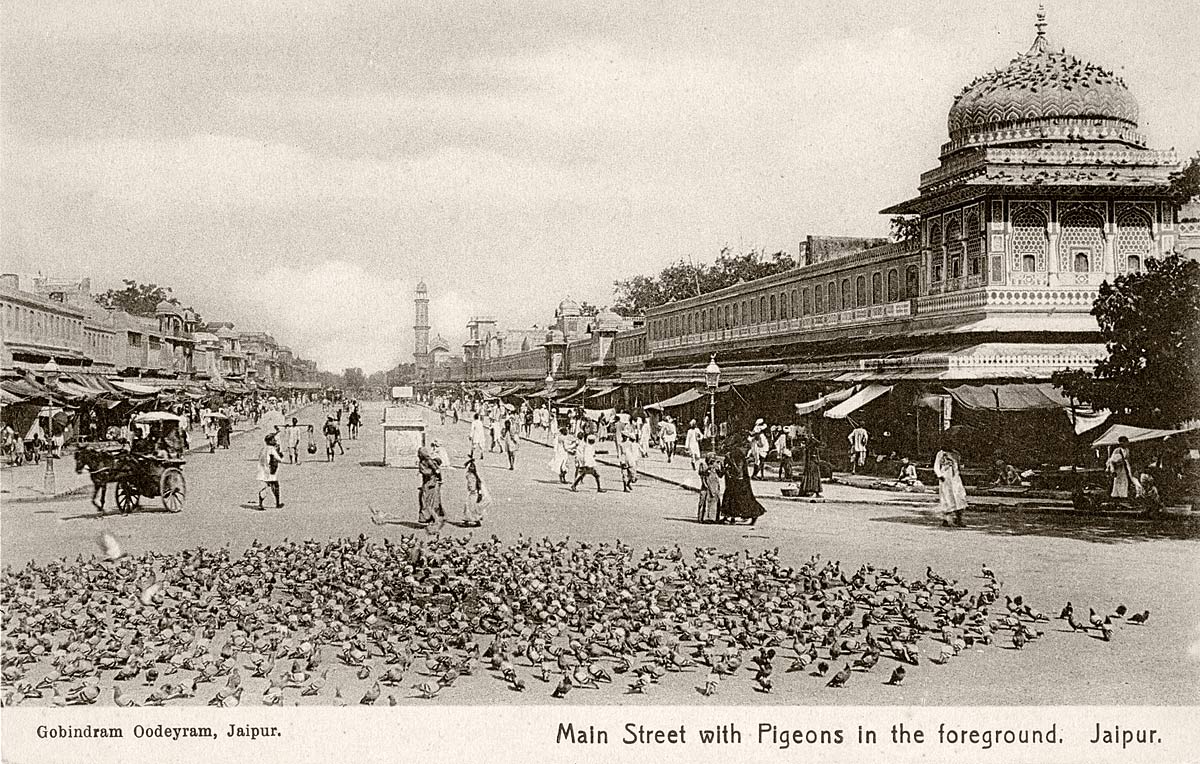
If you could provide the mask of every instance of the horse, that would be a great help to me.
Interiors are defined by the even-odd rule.
[[[93,492],[91,498],[91,502],[101,514],[105,509],[107,484],[115,479],[117,468],[121,455],[100,450],[80,446],[74,453],[75,463],[75,473],[81,473],[86,469],[93,484]]]

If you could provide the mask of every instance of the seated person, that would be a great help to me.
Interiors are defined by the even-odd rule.
[[[1164,505],[1160,492],[1154,477],[1146,472],[1142,472],[1138,479],[1141,486],[1141,492],[1139,496],[1140,501],[1149,509],[1154,510],[1162,509]]]
[[[901,459],[901,468],[896,483],[907,488],[922,488],[925,486],[918,476],[916,465],[907,458]]]
[[[1015,486],[1021,484],[1021,476],[1014,466],[1005,462],[1002,458],[996,458],[993,464],[991,485],[996,486]]]

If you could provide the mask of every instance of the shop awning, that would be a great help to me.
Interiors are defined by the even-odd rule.
[[[887,393],[892,389],[892,385],[869,385],[854,394],[846,400],[833,407],[824,413],[824,417],[835,419],[843,419],[866,404]]]
[[[1173,429],[1155,429],[1143,428],[1125,425],[1113,425],[1099,438],[1091,443],[1094,448],[1117,445],[1120,437],[1125,436],[1132,443],[1164,439],[1195,431],[1200,430],[1200,422],[1191,422],[1179,428]]]
[[[597,392],[591,394],[586,397],[590,400],[591,399],[599,398],[617,391],[621,389],[622,385],[615,385],[617,386],[612,386],[601,389]]]
[[[558,399],[558,402],[563,403],[569,402],[581,398],[590,390],[595,389],[584,386],[579,388],[572,392]]]
[[[116,380],[112,383],[119,391],[135,395],[142,396],[154,395],[160,392],[158,388],[132,382],[128,382],[123,380]]]
[[[706,394],[694,388],[661,401],[643,407],[646,409],[656,409],[661,410],[681,406],[703,398]]]
[[[1050,383],[1012,383],[1006,384],[965,385],[946,388],[946,392],[952,396],[957,404],[969,409],[1000,411],[1017,411],[1053,408],[1071,408],[1071,401]]]
[[[15,404],[24,402],[24,398],[0,388],[0,403],[7,405]]]
[[[804,415],[812,413],[830,405],[836,404],[849,398],[854,392],[853,388],[847,388],[836,392],[821,396],[811,401],[795,404],[795,407],[797,415]]]

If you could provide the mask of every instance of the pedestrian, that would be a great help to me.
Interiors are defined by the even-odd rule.
[[[749,444],[748,453],[749,464],[751,471],[751,479],[763,479],[766,459],[769,448],[769,442],[766,425],[764,419],[758,418],[755,423],[748,439]]]
[[[756,524],[758,518],[766,512],[753,493],[746,453],[734,438],[734,446],[725,459],[725,488],[720,507],[720,519],[733,524],[739,519],[748,519],[750,525]]]
[[[636,438],[633,427],[629,425],[619,432],[620,442],[618,446],[619,450],[619,463],[621,470],[624,492],[631,492],[633,486],[637,480],[637,468],[640,455],[640,446]]]
[[[287,428],[287,450],[290,463],[296,464],[300,464],[300,446],[303,434],[307,429],[299,425],[298,418],[293,417],[290,427]]]
[[[471,458],[477,461],[482,461],[483,457],[484,447],[487,437],[488,431],[480,415],[477,411],[473,416],[469,434],[469,442]]]
[[[801,493],[806,496],[822,496],[822,485],[821,464],[819,456],[819,449],[822,444],[804,427],[801,431],[801,444],[804,450],[804,459],[803,466],[804,472]]]
[[[334,450],[338,443],[340,432],[339,428],[335,422],[333,415],[328,415],[322,431],[326,441],[326,450],[327,462],[334,462]]]
[[[1133,489],[1135,484],[1133,477],[1130,456],[1129,439],[1125,436],[1119,436],[1118,445],[1114,447],[1106,462],[1106,471],[1112,475],[1112,485],[1110,493],[1111,499],[1126,500],[1137,494]]]
[[[257,479],[263,483],[257,495],[257,510],[263,510],[264,493],[269,491],[274,496],[276,508],[282,508],[281,493],[279,481],[279,468],[283,461],[283,456],[279,448],[276,435],[272,433],[265,436],[264,445],[259,453]]]
[[[702,435],[695,419],[691,419],[685,437],[685,448],[688,453],[693,471],[697,470],[699,460],[701,456],[701,441]]]
[[[585,476],[590,474],[595,479],[597,493],[603,492],[597,467],[596,454],[596,438],[595,434],[589,434],[585,442],[580,449],[580,454],[577,460],[576,475],[570,490],[575,492],[579,484]]]
[[[232,422],[227,414],[225,417],[219,420],[217,446],[226,450],[230,448],[230,441],[232,429]]]
[[[494,448],[497,452],[504,453],[503,440],[504,435],[503,430],[503,424],[498,412],[494,412],[491,421],[490,430],[491,440],[490,438],[489,453]]]
[[[857,474],[857,469],[861,467],[865,466],[868,450],[869,433],[862,425],[856,423],[854,428],[848,436],[849,446],[849,456],[851,471],[852,474]]]
[[[933,470],[939,481],[939,506],[942,513],[942,526],[950,526],[952,521],[955,526],[964,527],[963,514],[968,505],[965,489],[961,477],[961,458],[959,452],[948,444],[935,455]]]
[[[517,452],[520,447],[520,439],[514,417],[510,416],[505,418],[502,433],[502,443],[504,452],[507,454],[510,472],[515,469],[515,460]]]
[[[473,458],[468,457],[465,467],[466,471],[466,479],[467,497],[464,504],[464,519],[463,526],[468,527],[480,527],[485,516],[487,507],[491,505],[491,497],[482,480],[475,461]]]
[[[667,458],[667,463],[671,463],[676,448],[677,438],[677,430],[672,417],[665,415],[659,425],[659,435],[662,448]]]
[[[709,452],[704,455],[698,467],[698,473],[700,477],[700,491],[698,505],[698,522],[703,523],[715,523],[720,520],[722,464],[715,453]]]
[[[782,481],[790,481],[792,478],[792,459],[793,453],[791,445],[790,428],[785,427],[780,429],[779,433],[775,440],[774,447],[780,461],[779,478]]]
[[[441,498],[441,462],[434,451],[438,445],[437,441],[432,441],[430,446],[422,446],[417,453],[418,465],[421,481],[418,493],[418,503],[419,507],[418,522],[425,526],[428,533],[438,533],[446,521]]]
[[[204,420],[203,430],[210,449],[210,453],[215,453],[218,442],[218,436],[219,430],[217,421],[214,417],[210,416]]]
[[[574,454],[578,444],[568,433],[567,428],[563,425],[555,437],[553,445],[554,454],[550,462],[551,469],[556,471],[561,484],[566,484],[568,471],[573,468]]]
[[[361,416],[357,404],[355,404],[350,412],[348,420],[348,430],[349,434],[352,439],[357,439],[361,423]]]

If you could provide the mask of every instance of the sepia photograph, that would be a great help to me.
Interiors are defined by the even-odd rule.
[[[1195,761],[1200,677],[1200,5],[1106,0],[683,2],[28,0],[0,10],[0,305],[0,598],[4,761],[398,760],[669,760]]]

